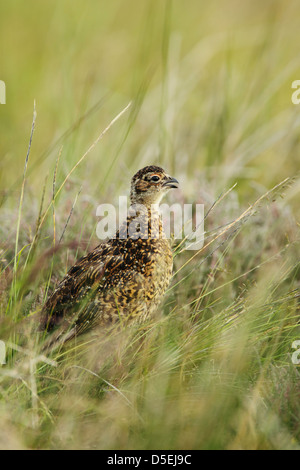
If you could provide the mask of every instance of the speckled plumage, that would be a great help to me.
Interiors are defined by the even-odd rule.
[[[165,237],[159,212],[153,209],[153,204],[157,204],[168,189],[178,187],[177,180],[167,175],[159,166],[148,166],[136,173],[131,182],[131,207],[127,219],[114,238],[106,240],[81,259],[72,267],[47,301],[43,309],[41,324],[42,329],[49,331],[56,330],[50,337],[50,344],[64,342],[92,328],[117,322],[143,321],[154,312],[167,288],[172,275],[173,257],[169,242]]]

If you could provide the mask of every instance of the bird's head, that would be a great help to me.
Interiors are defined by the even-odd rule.
[[[133,177],[131,181],[131,191],[130,195],[131,199],[131,204],[141,204],[149,207],[153,204],[158,204],[164,195],[172,188],[178,188],[179,184],[177,180],[165,173],[163,169],[157,166],[146,166],[137,172]]]

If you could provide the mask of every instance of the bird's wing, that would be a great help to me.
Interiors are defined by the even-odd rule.
[[[94,250],[82,258],[72,267],[47,301],[42,310],[41,323],[41,329],[49,331],[59,325],[67,322],[70,326],[78,314],[78,312],[91,300],[96,288],[98,291],[105,278],[105,274],[108,264],[111,265],[117,264],[118,255],[111,245],[107,243],[99,246]]]

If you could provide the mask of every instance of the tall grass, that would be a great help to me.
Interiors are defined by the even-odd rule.
[[[299,127],[298,108],[291,103],[291,82],[298,78],[297,25],[297,2],[242,2],[230,0],[222,13],[219,1],[199,7],[199,2],[191,1],[188,8],[179,2],[110,2],[104,7],[76,2],[59,2],[52,10],[33,2],[37,15],[29,14],[28,6],[19,1],[18,14],[10,3],[3,5],[4,16],[0,18],[0,36],[6,37],[11,27],[16,33],[3,60],[7,90],[7,104],[1,107],[1,166],[0,339],[6,343],[6,364],[0,367],[0,448],[199,449],[295,449],[300,448],[299,367],[292,362],[293,342],[300,339],[299,314]],[[159,164],[180,181],[180,190],[169,195],[169,201],[205,204],[205,246],[198,252],[186,250],[183,242],[174,239],[174,277],[157,315],[143,325],[87,335],[81,341],[51,355],[40,354],[41,337],[36,328],[41,307],[48,294],[76,260],[99,242],[95,234],[97,204],[104,202],[117,203],[119,194],[128,194],[129,179],[136,170],[149,163]],[[37,114],[30,129],[34,97]],[[130,108],[117,120],[113,119],[132,101]],[[26,39],[22,58],[18,45]]]

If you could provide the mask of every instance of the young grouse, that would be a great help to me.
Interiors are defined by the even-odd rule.
[[[171,188],[177,188],[179,183],[176,179],[169,176],[159,166],[148,166],[136,172],[131,181],[131,205],[127,219],[117,232],[114,238],[109,239],[97,246],[94,250],[83,257],[72,267],[47,301],[42,312],[41,328],[47,331],[57,330],[50,338],[50,343],[63,343],[88,330],[99,325],[111,324],[117,321],[143,321],[152,314],[166,290],[172,274],[173,260],[171,248],[163,230],[161,218],[158,211],[158,204],[165,193]]]

